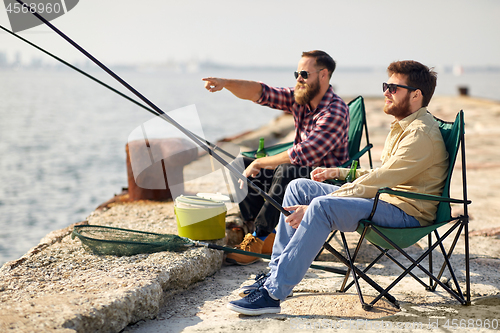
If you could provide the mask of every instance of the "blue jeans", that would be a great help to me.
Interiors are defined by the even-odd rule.
[[[282,206],[309,205],[298,228],[294,229],[284,221],[285,217],[281,214],[274,243],[272,256],[269,265],[271,274],[263,286],[275,297],[284,300],[292,290],[302,279],[332,230],[347,232],[352,232],[357,229],[359,220],[368,218],[372,209],[374,199],[326,196],[336,190],[338,186],[327,184],[305,179],[296,179],[288,185]],[[373,217],[372,222],[377,225],[388,227],[415,227],[420,225],[416,219],[395,206],[383,201],[379,201],[376,212]]]

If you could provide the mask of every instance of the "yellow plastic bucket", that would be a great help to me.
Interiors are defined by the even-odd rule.
[[[174,208],[176,217],[178,232],[179,236],[195,240],[211,240],[220,239],[225,237],[225,220],[227,209],[224,202],[207,199],[196,196],[180,196],[175,199]]]

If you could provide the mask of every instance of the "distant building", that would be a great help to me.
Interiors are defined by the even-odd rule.
[[[16,52],[15,57],[15,59],[12,65],[12,67],[19,67],[23,64],[21,64],[22,60],[21,54],[20,52]]]
[[[0,68],[3,68],[8,66],[7,57],[6,53],[2,52],[0,52]]]
[[[29,67],[34,69],[38,69],[43,67],[43,63],[41,58],[33,58],[30,63]]]

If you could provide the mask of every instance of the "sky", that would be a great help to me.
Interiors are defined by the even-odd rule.
[[[422,0],[418,1],[374,0],[330,0],[320,1],[274,0],[231,1],[127,0],[80,0],[75,8],[51,22],[105,64],[161,64],[170,61],[210,61],[227,65],[256,66],[296,66],[302,52],[317,49],[327,51],[337,62],[337,67],[384,66],[395,60],[413,59],[430,66],[456,65],[469,66],[500,66],[500,0]],[[47,27],[39,26],[19,33],[23,37],[68,61],[75,63],[85,61],[85,57]],[[10,62],[16,53],[21,54],[23,62],[29,62],[33,56],[49,61],[47,56],[2,31],[0,35],[0,51],[7,54]],[[4,6],[0,10],[0,25],[11,28]]]

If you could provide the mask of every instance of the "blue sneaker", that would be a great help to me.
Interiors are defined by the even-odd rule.
[[[231,310],[239,313],[252,316],[257,315],[274,313],[278,313],[281,311],[280,302],[279,300],[275,300],[271,298],[269,294],[265,288],[260,288],[254,290],[242,299],[228,303],[227,307]]]
[[[265,274],[261,273],[262,274],[258,274],[255,278],[256,282],[250,285],[241,287],[239,292],[239,296],[241,297],[245,297],[246,296],[253,291],[262,287],[267,279],[270,275],[270,273]],[[293,295],[293,289],[288,296],[286,297],[292,297]]]
[[[258,289],[263,286],[265,282],[270,275],[270,273],[264,274],[266,273],[261,273],[256,276],[254,281],[257,281],[250,285],[241,287],[239,292],[239,296],[244,297],[254,290]]]

